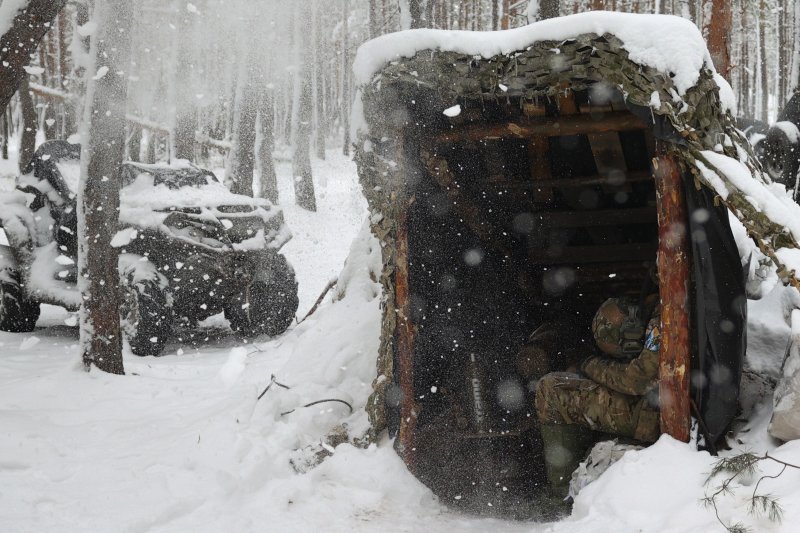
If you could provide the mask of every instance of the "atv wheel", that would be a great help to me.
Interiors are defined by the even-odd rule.
[[[18,272],[9,265],[0,266],[0,330],[10,332],[29,332],[33,330],[40,314],[40,307],[38,303],[26,300],[19,282],[20,277]],[[0,260],[4,254],[0,253]]]
[[[133,353],[138,356],[159,355],[163,349],[171,334],[173,318],[171,300],[168,289],[164,288],[157,278],[135,279],[134,272],[128,272],[123,280],[122,327]]]
[[[763,143],[764,149],[763,161],[765,170],[773,180],[786,186],[789,191],[793,193],[795,189],[797,176],[800,165],[800,147],[797,142],[792,142],[784,131],[777,127],[772,127]]]
[[[298,295],[298,286],[293,269],[284,256],[276,253],[269,266],[265,279],[256,279],[246,290],[232,298],[224,308],[225,316],[230,322],[231,329],[246,335],[257,335],[264,334],[275,336],[284,332],[289,326],[294,318],[299,304]]]

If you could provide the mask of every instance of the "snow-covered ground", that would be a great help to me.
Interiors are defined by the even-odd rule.
[[[332,150],[326,160],[313,163],[320,211],[310,214],[293,206],[289,165],[278,162],[282,204],[295,238],[283,249],[295,266],[300,284],[300,316],[305,314],[329,280],[341,273],[336,304],[330,296],[316,313],[278,338],[248,343],[228,331],[222,318],[204,322],[208,342],[196,346],[169,344],[162,358],[125,356],[126,376],[83,372],[77,349],[77,330],[65,324],[71,317],[61,309],[45,306],[37,330],[31,334],[0,333],[0,530],[17,532],[140,531],[242,532],[257,531],[361,531],[632,532],[636,531],[671,532],[724,531],[712,511],[701,506],[705,479],[716,459],[666,437],[646,450],[630,453],[578,496],[572,517],[558,523],[542,524],[473,517],[449,510],[410,474],[387,441],[363,451],[346,444],[337,447],[333,456],[306,474],[296,474],[289,461],[304,456],[294,450],[316,443],[336,424],[347,423],[356,432],[366,424],[363,408],[374,374],[380,316],[380,288],[369,275],[380,267],[380,248],[365,228],[366,204],[360,192],[353,163]],[[797,531],[800,510],[800,472],[790,469],[777,479],[764,480],[758,492],[779,495],[786,514],[781,526],[747,515],[746,497],[755,489],[751,478],[734,485],[734,494],[719,498],[719,515],[726,523],[743,522],[757,531]],[[763,371],[776,374],[789,332],[783,307],[790,301],[778,289],[750,307],[750,355]],[[777,447],[765,434],[771,404],[759,404],[736,449],[771,451],[784,460],[800,464],[800,442]],[[357,408],[353,416],[343,403],[326,403],[281,414],[324,397],[345,400]],[[274,385],[257,401],[272,376],[289,390]],[[777,473],[772,464],[764,472]]]

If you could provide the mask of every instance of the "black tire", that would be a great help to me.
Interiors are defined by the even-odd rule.
[[[795,189],[798,170],[800,166],[800,145],[789,139],[784,131],[777,127],[772,127],[768,133],[766,139],[762,142],[764,151],[762,161],[766,171],[773,181],[783,184],[792,194]]]
[[[18,272],[10,267],[0,267],[0,330],[17,333],[33,331],[40,314],[40,307],[39,303],[27,300],[19,283],[20,277]]]
[[[169,291],[156,279],[134,280],[134,274],[128,273],[123,280],[123,302],[121,310],[123,329],[132,351],[137,356],[156,356],[161,353],[172,332],[173,315]]]
[[[294,318],[299,304],[297,283],[294,270],[283,255],[275,254],[266,269],[268,272],[264,279],[257,279],[242,293],[233,297],[224,308],[225,316],[229,321],[232,330],[250,336],[265,334],[275,336],[284,332],[291,324]]]

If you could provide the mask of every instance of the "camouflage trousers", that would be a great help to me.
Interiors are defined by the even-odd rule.
[[[649,406],[647,400],[643,397],[623,394],[609,389],[591,380],[567,373],[549,373],[538,382],[535,397],[535,406],[540,424],[578,424],[594,430],[632,438],[645,442],[653,442],[658,439],[660,432],[658,411]]]

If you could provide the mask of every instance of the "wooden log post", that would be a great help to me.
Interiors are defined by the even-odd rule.
[[[398,380],[401,395],[399,432],[400,452],[409,469],[414,472],[416,462],[414,440],[418,411],[418,407],[415,400],[413,374],[414,345],[416,330],[411,320],[411,302],[410,293],[408,213],[411,202],[403,202],[404,207],[397,220],[397,251],[395,280],[396,326],[396,356]]]
[[[688,442],[690,427],[690,396],[689,387],[691,356],[689,292],[690,276],[690,254],[687,210],[680,171],[673,157],[660,146],[653,162],[659,226],[658,267],[660,283],[661,315],[661,331],[659,381],[659,389],[661,432],[666,433],[678,440]]]

